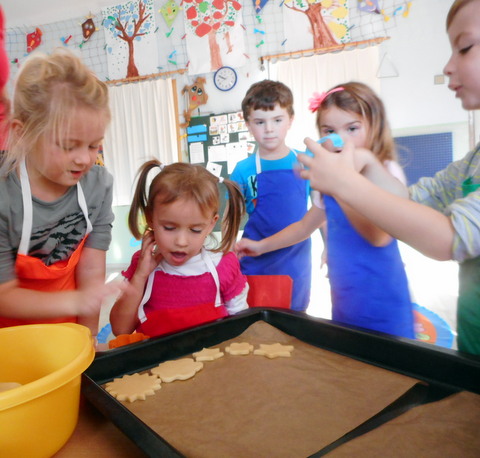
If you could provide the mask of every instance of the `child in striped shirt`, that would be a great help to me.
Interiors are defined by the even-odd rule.
[[[391,194],[375,185],[390,179],[373,155],[354,150],[353,145],[347,144],[340,154],[332,154],[310,139],[306,139],[305,144],[314,154],[314,158],[299,154],[299,161],[309,168],[300,171],[302,177],[310,180],[312,187],[332,196],[358,211],[392,236],[405,242],[424,254],[438,260],[457,260],[460,265],[460,276],[457,315],[458,347],[460,351],[480,355],[480,188],[480,144],[462,160],[454,162],[431,178],[424,178],[410,188],[410,200]],[[446,26],[453,53],[443,71],[449,78],[449,86],[461,100],[463,108],[470,110],[480,109],[480,6],[480,0],[454,0],[447,17]],[[363,174],[368,173],[368,181]]]

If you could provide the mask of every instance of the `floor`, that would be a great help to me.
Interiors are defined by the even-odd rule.
[[[408,276],[413,301],[437,315],[441,319],[445,321],[455,336],[456,324],[456,305],[458,286],[458,264],[452,261],[440,262],[429,259],[406,245],[400,243],[400,248]],[[327,267],[320,269],[321,261],[321,254],[323,250],[323,242],[318,231],[312,236],[312,285],[311,302],[307,312],[310,316],[331,319],[330,287],[327,275]],[[104,334],[111,338],[111,334],[108,334],[109,313],[113,302],[108,300],[102,309],[100,320],[100,330],[104,329]],[[119,273],[120,268],[116,267],[112,269],[107,269],[108,281],[116,277]],[[455,337],[451,348],[456,348]]]

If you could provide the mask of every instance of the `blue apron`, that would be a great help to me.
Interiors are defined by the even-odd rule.
[[[327,219],[327,245],[328,269],[331,288],[332,306],[332,318],[340,322],[414,339],[414,318],[407,278],[396,240],[394,239],[385,247],[375,247],[358,234],[345,215],[340,206],[331,196],[324,196]]]
[[[254,240],[260,240],[276,233],[289,225],[302,219],[307,210],[306,184],[304,180],[296,176],[292,169],[261,171],[260,157],[256,153],[257,189],[257,199],[255,209],[250,215],[244,229],[244,237]],[[246,275],[288,275],[293,279],[292,306],[293,310],[305,311],[309,305],[311,284],[311,240],[308,239],[295,245],[261,255],[257,257],[245,257],[240,261],[242,272]]]

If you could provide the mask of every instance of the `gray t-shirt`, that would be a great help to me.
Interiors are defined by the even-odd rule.
[[[29,248],[29,255],[40,259],[47,265],[69,258],[85,234],[86,230],[86,221],[78,204],[77,193],[77,187],[73,186],[59,199],[53,202],[45,202],[33,197],[33,225]],[[23,218],[23,208],[20,181],[16,173],[11,173],[5,178],[0,178],[0,284],[15,279],[15,260],[21,237]],[[93,228],[84,246],[106,251],[109,247],[111,240],[111,230],[114,217],[112,209],[112,196],[113,178],[104,167],[94,166],[80,181],[86,199],[89,217]]]

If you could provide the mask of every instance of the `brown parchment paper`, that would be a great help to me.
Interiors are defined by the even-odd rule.
[[[480,454],[480,396],[469,392],[461,392],[437,402],[423,405],[414,408],[393,420],[364,435],[349,442],[332,451],[328,456],[333,458],[348,457],[368,457],[393,456],[397,458],[426,457],[447,457],[478,458]]]
[[[260,343],[281,343],[295,346],[291,357],[271,359],[251,354],[247,356],[233,356],[226,353],[224,357],[204,364],[204,368],[191,379],[162,384],[162,388],[144,401],[123,404],[173,446],[188,457],[297,457],[307,456],[326,446],[383,409],[413,386],[417,380],[314,347],[284,333],[260,320],[251,326],[240,336],[217,345],[223,352],[230,342],[249,342],[257,348]]]

